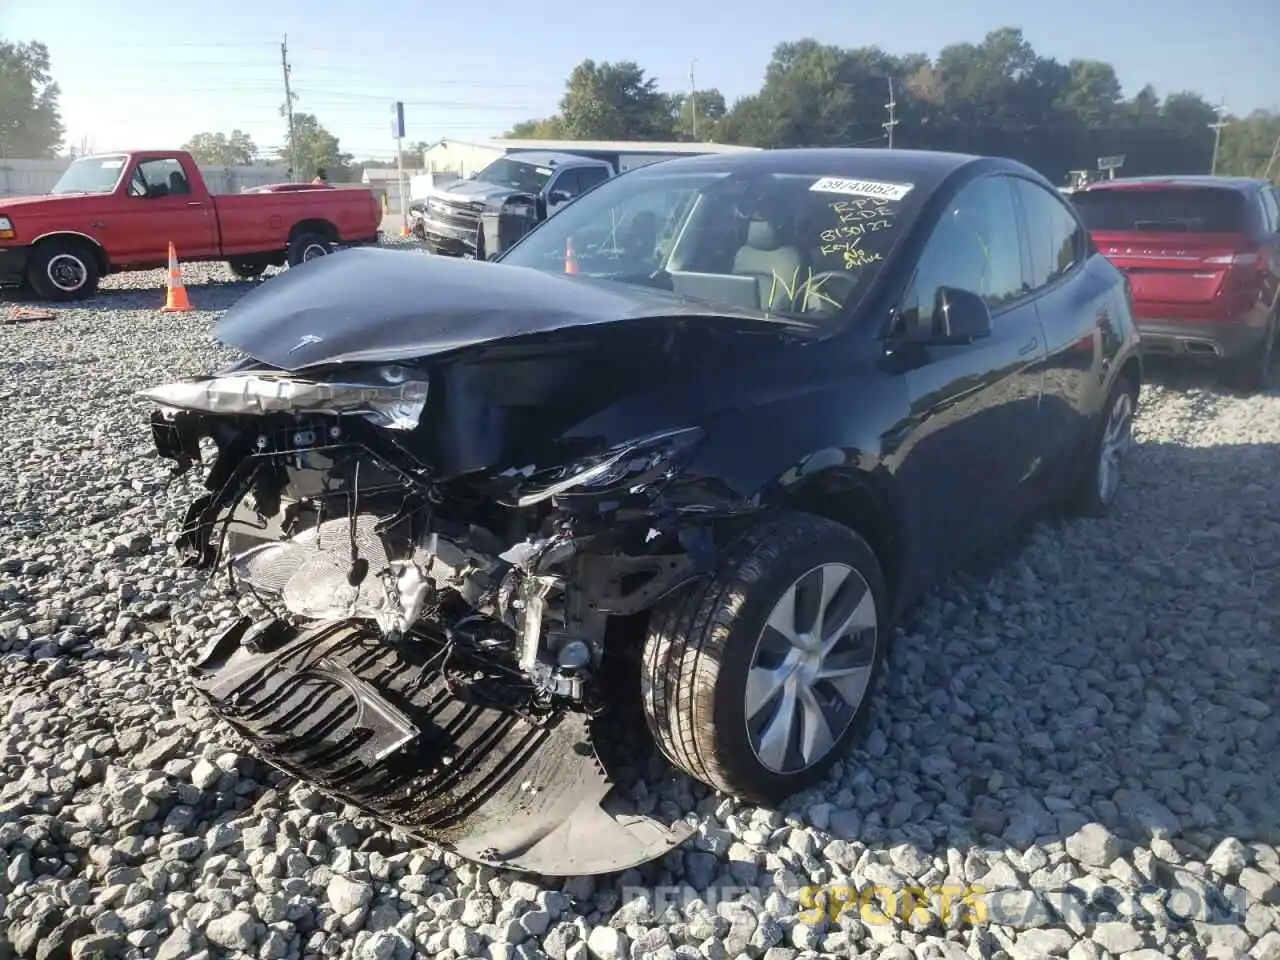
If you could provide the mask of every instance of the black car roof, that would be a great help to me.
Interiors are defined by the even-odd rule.
[[[1103,190],[1124,189],[1127,185],[1142,184],[1158,184],[1215,187],[1238,190],[1252,190],[1270,182],[1261,178],[1190,174],[1186,175],[1159,175],[1123,178],[1112,181],[1101,181],[1088,185],[1083,192],[1095,192]]]
[[[1022,164],[1006,159],[936,151],[896,149],[834,148],[790,148],[727,154],[712,154],[670,159],[640,169],[669,171],[673,168],[692,171],[706,169],[767,173],[784,173],[908,182],[928,193],[954,172],[967,165],[980,163],[991,168],[1036,174]]]

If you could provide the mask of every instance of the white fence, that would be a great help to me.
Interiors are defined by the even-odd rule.
[[[0,196],[33,196],[47,194],[72,161],[65,159],[25,160],[21,159],[0,159]],[[210,192],[217,194],[239,193],[245,188],[287,181],[287,168],[260,166],[201,166],[199,168]]]

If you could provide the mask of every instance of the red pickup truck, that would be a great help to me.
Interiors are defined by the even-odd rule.
[[[86,157],[73,162],[47,196],[0,199],[0,286],[28,286],[44,300],[66,301],[84,298],[94,293],[101,277],[109,273],[154,268],[168,264],[168,244],[172,241],[181,261],[227,261],[235,274],[246,279],[258,276],[270,265],[294,265],[342,246],[378,243],[383,212],[372,190],[343,187],[212,196],[193,158],[184,151],[132,151]]]

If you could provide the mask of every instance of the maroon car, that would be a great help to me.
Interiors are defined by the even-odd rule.
[[[1132,287],[1133,305],[1145,351],[1223,364],[1245,389],[1265,389],[1274,363],[1280,307],[1280,191],[1263,179],[1201,176],[1137,178],[1093,183],[1071,196],[1099,250],[1128,276]]]

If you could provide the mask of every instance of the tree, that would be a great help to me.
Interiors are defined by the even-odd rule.
[[[349,174],[349,166],[353,159],[352,155],[340,151],[339,140],[320,124],[316,116],[308,113],[294,113],[292,137],[286,137],[286,143],[280,154],[280,162],[291,165],[295,145],[298,168],[292,172],[295,179],[305,179],[313,176],[322,168],[331,181],[344,180]]]
[[[737,101],[721,123],[724,139],[764,147],[860,145],[883,142],[890,79],[900,88],[908,70],[918,70],[921,58],[897,58],[875,47],[845,49],[808,38],[776,46],[759,93]]]
[[[1217,120],[1216,110],[1200,94],[1190,91],[1178,91],[1166,97],[1160,111],[1162,120],[1166,125],[1188,130],[1204,129]]]
[[[1060,183],[1069,170],[1095,167],[1099,157],[1124,154],[1126,175],[1208,172],[1212,160],[1214,109],[1198,92],[1173,92],[1163,101],[1149,84],[1126,100],[1112,64],[1080,58],[1064,62],[1039,55],[1017,27],[990,30],[981,40],[950,43],[932,57],[922,53],[894,56],[876,47],[844,48],[805,38],[776,45],[758,89],[725,108],[723,96],[713,88],[697,94],[698,139],[775,148],[803,146],[884,146],[891,82],[897,122],[893,146],[1003,156],[1022,161]],[[516,124],[506,136],[537,139],[694,139],[689,94],[661,91],[636,62],[601,63],[586,59],[570,73],[558,115]],[[1257,176],[1266,170],[1280,134],[1280,114],[1258,111],[1244,118],[1226,117],[1218,170]],[[1280,179],[1279,157],[1271,166],[1271,174]]]
[[[0,156],[36,159],[55,156],[61,146],[65,132],[58,107],[59,88],[49,75],[50,63],[47,47],[40,42],[20,43],[0,40]]]
[[[675,118],[674,131],[677,139],[704,142],[716,142],[718,129],[727,112],[726,102],[722,93],[714,87],[687,94],[677,94],[672,96],[670,111]]]
[[[518,139],[538,139],[547,140],[562,139],[564,135],[560,119],[557,115],[548,118],[526,120],[516,124],[503,135],[507,138]]]
[[[1280,112],[1256,110],[1243,118],[1227,117],[1230,125],[1223,129],[1218,171],[1223,174],[1253,177],[1262,176],[1267,173],[1267,164],[1271,163],[1269,175],[1274,182],[1280,183],[1280,157],[1271,160],[1280,142]]]
[[[1068,63],[1066,87],[1059,103],[1079,122],[1086,126],[1096,127],[1112,122],[1121,106],[1122,90],[1113,66],[1102,61],[1075,59]]]
[[[229,136],[222,133],[197,133],[183,146],[199,163],[218,166],[246,166],[252,164],[257,154],[257,149],[249,135],[236,128]]]
[[[620,140],[669,140],[674,136],[670,99],[657,90],[656,80],[646,77],[643,69],[631,61],[598,64],[588,58],[574,68],[567,81],[565,94],[560,102],[559,127],[563,138],[579,140],[591,139]]]

